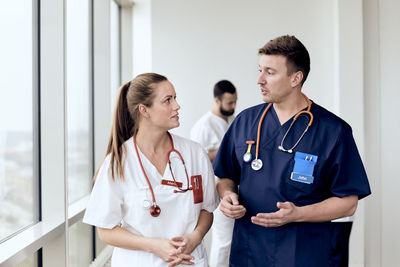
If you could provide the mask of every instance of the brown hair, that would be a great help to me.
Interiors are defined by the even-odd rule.
[[[119,91],[116,102],[114,112],[112,127],[107,148],[106,155],[110,154],[110,163],[112,179],[114,180],[116,175],[123,180],[124,178],[124,162],[123,157],[126,152],[123,143],[134,135],[138,131],[140,116],[138,108],[139,104],[142,104],[149,107],[152,105],[154,97],[154,85],[163,81],[167,81],[167,77],[154,73],[145,73],[137,76],[132,80],[122,85]],[[94,177],[96,178],[98,171],[98,169]]]
[[[271,40],[261,48],[257,51],[259,55],[281,55],[286,57],[286,63],[289,75],[297,71],[301,71],[303,74],[302,85],[306,80],[310,70],[310,59],[309,54],[307,50],[303,44],[294,36],[284,35]]]

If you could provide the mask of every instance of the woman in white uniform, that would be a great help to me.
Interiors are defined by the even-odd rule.
[[[198,144],[168,132],[168,130],[179,126],[178,111],[180,107],[177,102],[174,87],[165,77],[154,73],[145,73],[138,76],[121,87],[116,105],[112,129],[105,159],[95,176],[95,183],[83,221],[97,227],[100,239],[104,242],[116,247],[113,252],[112,263],[113,267],[137,266],[144,267],[188,265],[207,267],[207,257],[202,240],[212,224],[213,217],[212,213],[218,205],[219,199],[216,194],[212,166],[204,149]]]

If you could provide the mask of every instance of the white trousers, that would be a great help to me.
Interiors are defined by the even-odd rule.
[[[220,211],[220,206],[214,211],[214,221],[212,227],[212,235],[210,253],[210,267],[229,267],[229,260],[231,245],[232,236],[234,224],[234,220],[226,216]]]

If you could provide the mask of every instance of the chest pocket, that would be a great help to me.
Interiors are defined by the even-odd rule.
[[[288,200],[293,202],[298,205],[307,205],[313,203],[318,200],[319,201],[322,197],[323,192],[320,189],[320,180],[318,176],[318,156],[310,154],[300,152],[296,152],[296,153],[293,159],[291,159],[290,166],[291,171],[289,176],[285,178],[285,193]]]

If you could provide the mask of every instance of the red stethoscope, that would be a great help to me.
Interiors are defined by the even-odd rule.
[[[171,144],[172,148],[168,151],[167,156],[168,160],[168,164],[173,180],[174,183],[178,190],[174,190],[174,193],[183,193],[193,189],[189,186],[189,179],[186,166],[182,156],[181,156],[180,152],[175,149],[172,137],[169,132],[166,133],[168,134]],[[173,173],[171,166],[170,156],[173,152],[177,154],[182,162],[183,164],[187,180],[187,187],[186,189],[182,189],[178,184]],[[152,197],[152,202],[150,208],[150,212],[151,216],[155,217],[159,216],[161,212],[161,208],[156,204],[156,201],[153,189],[144,168],[137,148],[136,139],[136,135],[134,135],[133,138],[134,145],[138,160],[150,190]]]

